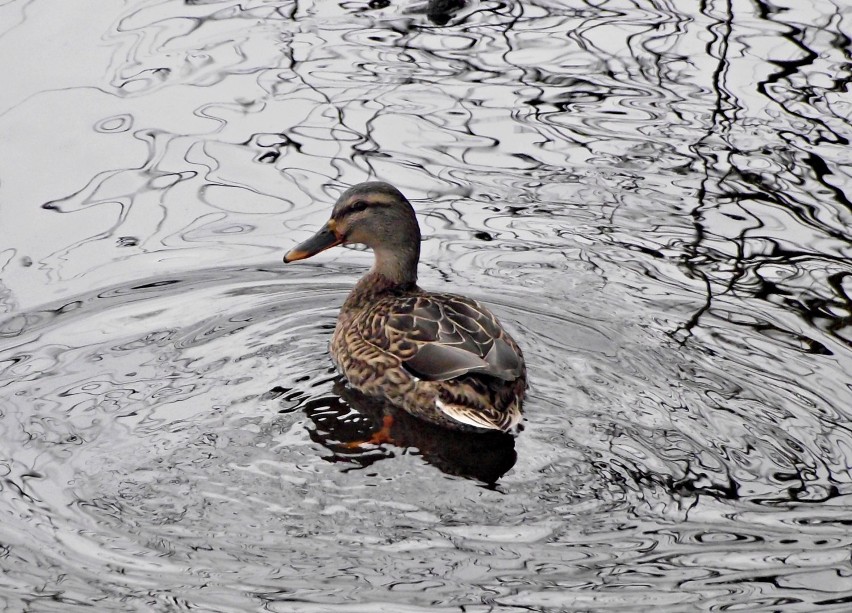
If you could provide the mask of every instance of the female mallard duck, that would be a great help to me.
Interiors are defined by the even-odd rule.
[[[331,343],[331,354],[336,365],[353,387],[367,395],[382,397],[415,416],[454,430],[511,430],[519,422],[526,383],[526,369],[520,348],[485,307],[471,299],[451,294],[427,292],[416,285],[421,235],[413,207],[401,192],[391,185],[380,181],[359,184],[345,191],[335,204],[330,220],[313,236],[284,255],[285,263],[307,258],[338,244],[361,243],[373,249],[375,260],[372,269],[359,280],[341,308]]]

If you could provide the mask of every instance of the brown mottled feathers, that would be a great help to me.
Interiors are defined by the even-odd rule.
[[[447,426],[462,429],[510,429],[519,421],[521,400],[526,386],[525,369],[520,350],[487,309],[474,300],[452,294],[432,294],[421,291],[413,295],[381,297],[343,325],[332,344],[332,352],[350,383],[365,392],[384,396],[414,414]]]
[[[491,313],[473,300],[451,295],[442,295],[438,298],[424,295],[394,302],[392,309],[385,318],[383,349],[401,356],[403,367],[417,378],[433,381],[445,381],[469,373],[477,373],[509,381],[516,379],[521,375],[521,364],[516,348],[509,345],[502,330]],[[403,356],[395,352],[396,348],[403,349]]]

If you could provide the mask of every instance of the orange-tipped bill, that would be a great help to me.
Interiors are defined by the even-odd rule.
[[[329,220],[315,235],[293,248],[284,256],[283,261],[287,263],[308,258],[330,248],[342,243],[343,239],[336,234],[333,220]]]

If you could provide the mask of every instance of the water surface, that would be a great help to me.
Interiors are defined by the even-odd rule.
[[[852,601],[849,519],[852,373],[850,13],[842,3],[708,2],[691,8],[664,2],[488,2],[431,6],[383,2],[83,1],[71,8],[40,0],[0,2],[0,210],[0,608],[10,611],[629,611],[652,610],[847,611]],[[424,232],[422,286],[467,294],[488,303],[523,347],[532,381],[521,435],[484,439],[445,434],[398,415],[393,444],[352,447],[380,425],[384,409],[344,389],[326,352],[339,304],[371,260],[367,252],[342,248],[285,268],[281,255],[320,225],[343,188],[369,178],[392,181],[413,201]]]

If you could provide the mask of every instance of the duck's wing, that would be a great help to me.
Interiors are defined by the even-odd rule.
[[[388,310],[384,328],[387,345],[384,349],[400,358],[405,369],[420,379],[436,381],[449,380],[471,372],[513,382],[524,374],[524,367],[520,350],[490,312],[476,301],[464,297],[441,294],[426,294],[394,302],[393,308]]]

